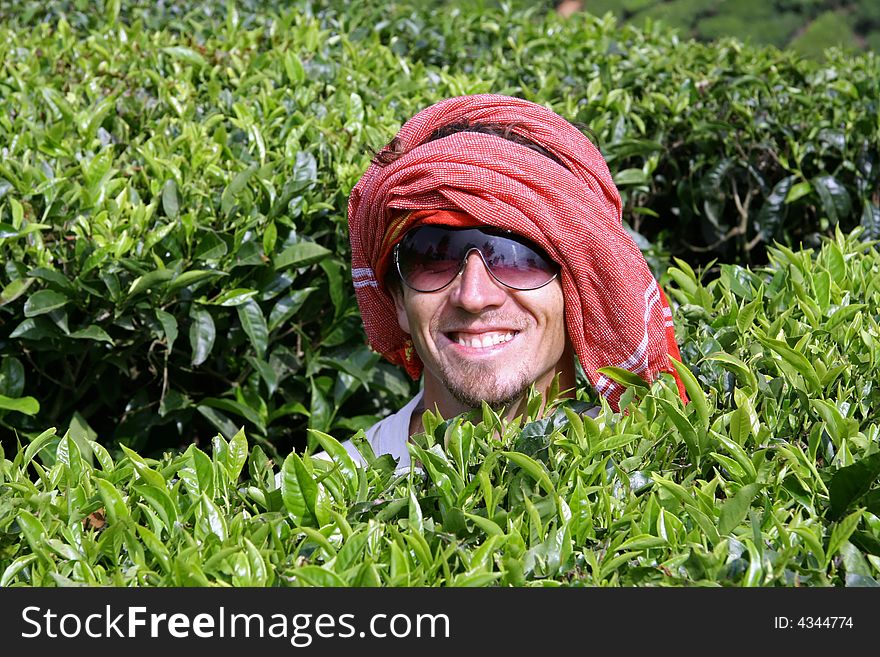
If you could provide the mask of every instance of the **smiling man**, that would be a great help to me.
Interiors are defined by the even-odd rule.
[[[508,231],[456,227],[469,221],[467,215],[439,209],[408,217],[418,222],[394,248],[397,280],[389,286],[400,328],[409,335],[424,367],[424,396],[429,408],[437,407],[446,418],[480,406],[483,401],[514,414],[531,383],[544,392],[558,372],[562,389],[572,389],[575,382],[573,353],[564,328],[564,303],[558,267],[538,246]]]
[[[422,390],[404,408],[373,426],[365,435],[376,454],[391,454],[403,469],[409,465],[408,437],[420,429],[421,409],[437,409],[445,419],[479,406],[485,401],[511,418],[521,413],[525,395],[532,384],[544,394],[557,374],[563,390],[575,387],[575,356],[593,386],[616,408],[623,389],[597,370],[607,365],[627,369],[650,381],[665,371],[673,375],[685,395],[669,357],[679,358],[669,306],[637,246],[622,226],[620,197],[602,155],[580,131],[552,111],[523,99],[486,94],[447,99],[416,114],[378,155],[351,193],[348,211],[354,283],[370,346],[416,378],[423,376]],[[361,457],[350,441],[345,448],[361,463]]]

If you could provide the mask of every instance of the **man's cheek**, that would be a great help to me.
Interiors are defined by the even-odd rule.
[[[398,322],[401,329],[408,334],[411,334],[410,324],[409,319],[406,313],[402,311],[398,311]]]
[[[411,334],[410,323],[406,306],[399,293],[392,292],[391,294],[394,304],[398,323],[401,329],[406,333]]]

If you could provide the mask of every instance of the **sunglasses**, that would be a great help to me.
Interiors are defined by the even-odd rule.
[[[559,267],[537,245],[508,231],[480,228],[454,228],[436,225],[425,225],[410,229],[394,249],[394,260],[401,279],[407,287],[419,292],[435,292],[448,286],[463,270],[468,257],[472,251],[477,251],[494,279],[505,286],[517,290],[534,290],[548,284],[559,275]]]

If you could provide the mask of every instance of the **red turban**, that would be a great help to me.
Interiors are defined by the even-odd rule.
[[[621,199],[600,151],[579,130],[554,112],[528,101],[500,95],[486,94],[451,98],[428,107],[403,124],[395,145],[405,154],[388,164],[373,163],[352,191],[348,207],[353,282],[370,345],[390,361],[404,366],[412,377],[417,379],[423,366],[407,334],[399,327],[393,301],[382,282],[393,247],[414,224],[429,222],[457,225],[485,225],[511,230],[535,242],[560,265],[567,332],[590,383],[616,407],[623,388],[596,370],[611,365],[631,371],[650,382],[662,371],[674,375],[682,398],[685,390],[668,357],[680,359],[669,305],[637,245],[622,226]],[[461,122],[513,125],[513,131],[551,152],[564,166],[527,147],[498,136],[473,132],[459,132],[424,143],[439,127]],[[433,210],[450,211],[432,219]]]

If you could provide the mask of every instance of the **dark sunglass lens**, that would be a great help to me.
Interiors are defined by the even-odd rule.
[[[487,246],[483,252],[490,269],[497,279],[507,286],[519,289],[534,289],[548,283],[557,274],[557,268],[555,264],[535,248],[530,247],[515,239],[495,236],[491,247]],[[492,255],[488,256],[490,247]]]
[[[408,286],[419,291],[433,291],[441,288],[451,282],[458,272],[461,262],[461,255],[452,240],[453,233],[444,229],[432,227],[421,227],[409,232],[400,244],[398,252],[398,265],[401,277]]]

